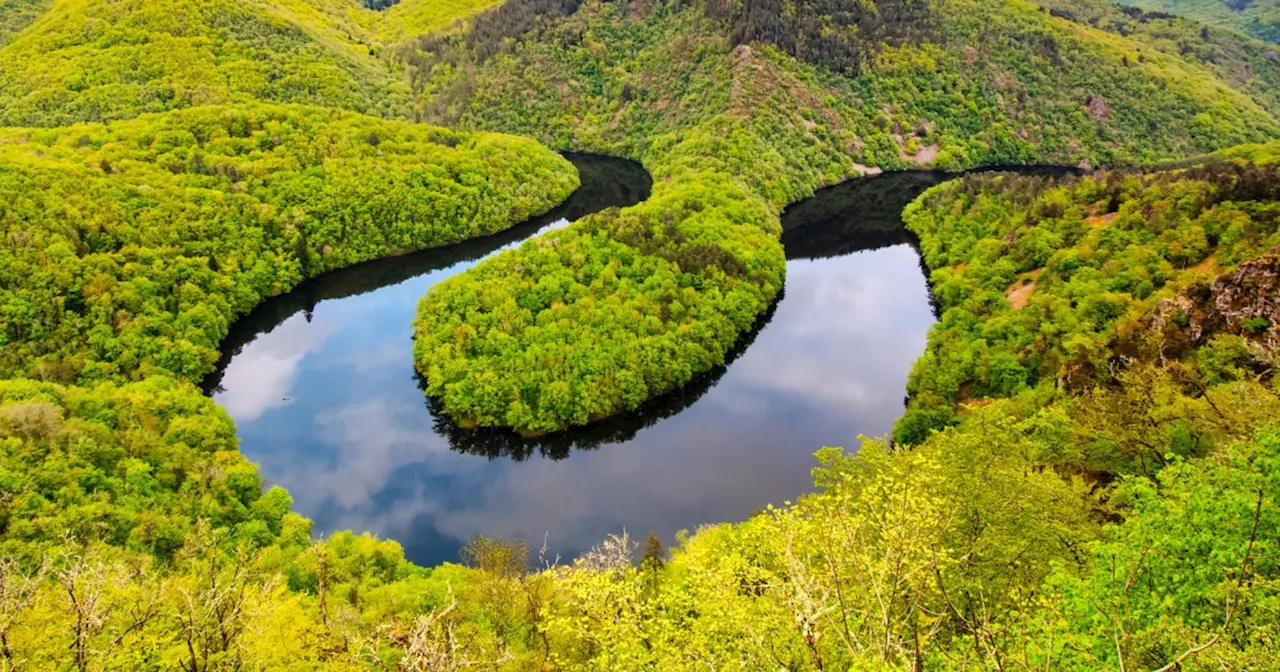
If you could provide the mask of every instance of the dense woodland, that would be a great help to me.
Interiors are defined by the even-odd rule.
[[[1204,314],[1229,310],[1217,297],[1239,290],[1234,283],[1247,283],[1256,291],[1254,274],[1269,272],[1255,260],[1280,246],[1280,172],[1274,166],[1220,161],[1184,170],[1145,174],[1122,171],[1101,172],[1060,186],[1034,179],[1005,176],[965,180],[939,188],[906,209],[907,226],[918,235],[941,318],[908,386],[913,402],[895,434],[900,441],[915,444],[941,426],[959,419],[952,409],[966,400],[1064,390],[1080,393],[1118,380],[1112,361],[1118,355],[1201,366],[1195,378],[1204,386],[1247,378],[1246,372],[1269,376],[1268,360],[1251,361],[1249,352],[1264,353],[1272,334],[1267,307],[1232,306],[1226,322],[1204,325]],[[1166,334],[1149,343],[1152,331],[1190,329],[1195,338]],[[1168,449],[1153,448],[1146,460],[1165,461]],[[1205,447],[1194,441],[1182,450]],[[1105,463],[1096,470],[1114,471]]]
[[[415,87],[430,104],[422,113],[442,123],[530,134],[550,144],[635,156],[657,177],[654,200],[615,216],[606,215],[503,255],[435,289],[421,304],[415,355],[431,395],[461,424],[509,426],[525,433],[540,433],[613,415],[684,383],[717,364],[780,288],[783,251],[766,237],[778,235],[777,214],[783,206],[869,166],[908,167],[925,162],[944,169],[1050,160],[1068,165],[1142,160],[1204,151],[1274,134],[1280,72],[1251,41],[1228,34],[1205,34],[1184,21],[1138,17],[1088,1],[1059,2],[1077,12],[1014,4],[897,1],[878,3],[874,13],[856,3],[813,3],[782,14],[755,3],[729,6],[676,3],[566,3],[537,0],[477,15],[473,32],[424,38],[401,56],[413,67]],[[738,191],[734,201],[755,205],[756,214],[726,212],[723,195]],[[1264,71],[1236,90],[1225,84],[1239,70]],[[1169,46],[1183,32],[1201,44],[1204,52]],[[848,55],[830,68],[810,65],[819,53]],[[725,218],[756,221],[755,229],[719,224]],[[844,25],[808,46],[819,26]]]
[[[449,26],[455,20],[496,4],[496,0],[406,0],[378,12],[352,0],[187,0],[166,3],[149,0],[8,0],[0,6],[0,44],[5,48],[0,67],[0,125],[40,126],[131,118],[140,114],[207,105],[261,101],[322,105],[402,119],[407,108],[410,93],[395,68],[377,55],[407,38]]]
[[[516,0],[474,15],[492,4],[407,0],[377,11],[356,0],[125,2],[50,0],[0,6],[0,124],[0,163],[0,608],[0,669],[141,670],[779,669],[1270,670],[1280,658],[1280,426],[1274,371],[1280,358],[1280,144],[1280,121],[1270,45],[1219,29],[1088,0],[1007,1],[927,0],[764,2]],[[576,560],[540,556],[517,542],[477,537],[457,563],[427,569],[407,563],[397,542],[344,532],[322,540],[237,451],[234,423],[194,385],[211,369],[227,325],[262,300],[327,269],[500,230],[562,201],[578,183],[571,166],[534,142],[486,131],[522,132],[550,145],[637,157],[655,177],[651,199],[530,241],[440,285],[421,302],[414,355],[432,396],[460,421],[541,433],[615,414],[720,366],[783,288],[780,210],[823,186],[879,168],[1045,162],[1089,166],[1078,178],[976,174],[932,188],[906,209],[942,316],[911,378],[909,411],[888,439],[818,452],[814,493],[769,506],[752,518],[683,534],[672,549],[619,534]],[[359,111],[444,123],[462,131],[362,116]]]
[[[1123,3],[1151,10],[1158,10],[1181,15],[1209,24],[1240,31],[1271,42],[1280,43],[1280,4],[1273,0],[1127,0]]]
[[[0,252],[0,273],[6,290],[0,301],[0,373],[63,382],[135,379],[161,372],[194,381],[211,371],[229,324],[265,298],[285,292],[309,276],[362,261],[495,233],[554,207],[579,185],[573,165],[531,141],[486,133],[469,134],[315,108],[242,105],[231,108],[206,107],[112,124],[0,131],[0,223],[7,243]]]

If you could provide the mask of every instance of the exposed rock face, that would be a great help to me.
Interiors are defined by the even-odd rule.
[[[1269,325],[1268,331],[1280,328],[1280,256],[1275,250],[1267,256],[1243,264],[1233,273],[1220,276],[1213,282],[1210,292],[1210,301],[1205,317],[1204,328],[1206,332],[1221,332],[1258,331],[1256,325],[1264,321]]]
[[[1201,345],[1215,335],[1225,333],[1255,337],[1276,336],[1280,331],[1280,250],[1274,250],[1268,255],[1242,264],[1233,272],[1217,276],[1209,286],[1195,285],[1176,297],[1159,301],[1148,324],[1151,331],[1162,335],[1162,347],[1167,353]]]
[[[1086,108],[1089,114],[1096,119],[1106,119],[1110,114],[1110,110],[1105,100],[1100,97],[1095,96],[1091,96],[1086,104]]]

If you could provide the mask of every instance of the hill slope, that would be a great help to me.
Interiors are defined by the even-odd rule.
[[[37,18],[51,6],[53,0],[10,0],[0,5],[0,47],[6,44],[23,29]]]
[[[1224,72],[1248,69],[1265,83],[1280,75],[1280,64],[1237,44],[1210,59],[1121,34],[1128,26],[1104,30],[1025,1],[881,0],[871,20],[840,2],[804,2],[784,21],[767,0],[735,5],[699,2],[586,2],[570,13],[558,1],[518,0],[500,9],[477,17],[470,35],[424,38],[407,58],[429,119],[528,132],[551,142],[643,155],[657,136],[690,128],[719,114],[743,118],[755,112],[780,117],[762,124],[805,145],[806,158],[844,163],[844,174],[854,174],[849,154],[862,164],[899,168],[927,158],[944,168],[1034,160],[1120,162],[1206,151],[1274,134],[1280,105],[1270,96],[1236,87]]]
[[[491,0],[455,3],[426,0],[404,2],[384,12],[375,12],[352,0],[188,0],[180,3],[155,0],[16,0],[0,8],[0,125],[43,126],[127,118],[144,113],[209,104],[241,103],[257,100],[325,105],[384,116],[403,116],[407,110],[408,90],[400,76],[377,55],[385,44],[448,26],[454,21],[493,4]]]
[[[1243,32],[1268,41],[1280,43],[1280,3],[1275,0],[1122,0],[1123,4],[1139,7],[1147,10],[1168,12],[1188,17],[1204,23]]]
[[[82,382],[166,373],[197,381],[212,369],[230,322],[269,296],[283,293],[311,275],[364,261],[495,233],[552,208],[579,186],[576,172],[568,161],[529,140],[486,133],[454,133],[445,129],[311,107],[256,104],[182,110],[109,124],[87,124],[55,129],[2,129],[0,137],[0,269],[0,375]]]
[[[657,179],[652,200],[612,218],[597,216],[557,234],[545,245],[530,244],[498,256],[435,288],[420,305],[416,353],[430,393],[459,421],[543,432],[611,415],[685,382],[717,364],[777,292],[783,270],[777,211],[817,188],[875,168],[903,168],[925,164],[954,169],[986,164],[1136,162],[1183,156],[1278,135],[1275,100],[1257,91],[1236,88],[1196,55],[1170,52],[1023,1],[881,0],[869,14],[844,1],[798,3],[790,13],[765,0],[741,4],[519,0],[478,16],[466,32],[424,38],[399,53],[413,71],[422,115],[440,122],[533,135],[552,145],[633,156],[643,161]],[[1224,58],[1220,68],[1250,66]]]

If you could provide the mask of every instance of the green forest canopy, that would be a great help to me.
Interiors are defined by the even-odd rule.
[[[137,379],[161,372],[195,382],[212,370],[230,323],[266,298],[287,291],[307,277],[361,261],[441,245],[499,231],[553,208],[579,185],[573,165],[533,141],[487,133],[463,133],[325,109],[257,104],[198,108],[107,125],[91,124],[51,129],[0,129],[0,230],[8,243],[0,250],[0,347],[0,373],[64,382]]]
[[[1207,24],[1235,30],[1275,43],[1280,43],[1280,3],[1275,0],[1125,0],[1124,4],[1128,4],[1148,10],[1161,11],[1181,15]]]
[[[495,4],[494,0],[408,0],[380,13],[351,0],[183,0],[175,3],[146,0],[13,0],[0,7],[0,125],[41,126],[131,118],[140,114],[203,105],[264,101],[321,105],[392,117],[405,117],[410,93],[395,68],[377,55],[406,37],[441,29],[470,14]]]
[[[1081,240],[1058,256],[1079,256],[1096,232],[1115,230],[1120,247],[1098,246],[1074,276],[1085,277],[1092,261],[1150,257],[1181,268],[1208,254],[1218,266],[1195,263],[1213,282],[1171,283],[1124,319],[1171,318],[1147,340],[1107,342],[1095,356],[1110,359],[1109,375],[1059,390],[1021,388],[966,402],[959,422],[904,450],[869,441],[855,457],[824,449],[814,475],[819,491],[735,525],[710,526],[684,538],[670,555],[652,542],[637,567],[635,541],[616,536],[568,566],[527,574],[528,548],[483,538],[467,546],[468,567],[417,568],[405,562],[397,544],[344,534],[313,543],[280,488],[263,492],[255,470],[234,451],[234,429],[224,413],[189,387],[160,379],[88,390],[27,381],[0,382],[7,512],[3,538],[9,613],[20,614],[3,631],[15,656],[72,661],[81,636],[91,660],[110,669],[141,655],[183,663],[192,649],[230,666],[362,669],[443,661],[491,669],[684,669],[738,665],[810,669],[991,668],[1091,670],[1101,666],[1154,669],[1179,660],[1182,669],[1265,669],[1278,653],[1271,637],[1280,567],[1262,545],[1280,536],[1280,439],[1267,427],[1280,413],[1273,372],[1280,321],[1262,323],[1256,316],[1275,312],[1280,262],[1267,248],[1277,234],[1280,144],[1242,149],[1183,168],[1153,172],[1100,173],[1066,181],[979,175],[933,189],[910,208],[917,223],[926,203],[952,216],[948,229],[974,238],[925,236],[976,265],[988,248],[1008,245],[1009,233],[989,224],[1013,217],[1017,242],[1062,234],[1077,213],[1104,206]],[[1163,239],[1148,238],[1132,212],[1191,203],[1205,204],[1193,223]],[[1072,311],[1056,311],[1040,339],[1052,348],[1080,319]],[[1020,310],[1056,300],[1059,284],[1044,272]],[[89,627],[68,595],[97,594]],[[1172,244],[1193,239],[1199,225],[1207,245],[1187,256]],[[1220,296],[1238,297],[1231,313],[1211,313]],[[1013,311],[1005,294],[976,303]],[[994,341],[993,349],[1018,357],[1019,343]],[[937,289],[949,266],[937,266],[931,279]],[[74,530],[77,544],[50,536]],[[1211,657],[1187,652],[1207,642]]]
[[[426,37],[405,52],[418,91],[434,94],[424,114],[445,123],[533,135],[550,144],[637,157],[659,178],[653,199],[617,215],[606,214],[504,254],[434,288],[420,305],[415,348],[419,370],[446,413],[465,425],[497,425],[537,434],[627,411],[715,366],[777,293],[783,270],[776,213],[815,189],[872,167],[899,168],[928,163],[945,168],[1042,161],[1074,163],[1139,161],[1206,151],[1277,134],[1274,90],[1230,87],[1224,80],[1235,67],[1271,68],[1280,83],[1280,66],[1270,65],[1245,38],[1191,35],[1198,41],[1248,44],[1222,58],[1167,47],[1170,36],[1187,25],[1146,27],[1130,40],[1122,23],[1095,29],[1087,20],[1019,3],[885,0],[873,16],[845,10],[840,3],[803,3],[793,14],[764,11],[770,4],[750,1],[739,8],[681,3],[650,6],[647,14],[631,3],[587,2],[571,12],[558,3],[520,2],[476,17],[471,33]],[[847,34],[820,28],[833,23],[848,24]],[[1074,2],[1081,17],[1097,3]],[[815,33],[828,41],[809,47]]]

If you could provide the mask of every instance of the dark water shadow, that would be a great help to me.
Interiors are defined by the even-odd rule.
[[[782,215],[783,242],[788,260],[829,258],[902,244],[919,245],[916,237],[903,226],[902,211],[913,201],[930,188],[948,181],[974,174],[995,172],[1055,178],[1079,175],[1083,172],[1075,167],[1037,166],[997,166],[964,172],[918,171],[889,172],[852,180],[817,191],[814,195],[787,208]]]
[[[288,293],[269,299],[232,325],[220,348],[220,357],[215,369],[200,385],[208,396],[223,391],[221,384],[228,365],[250,343],[262,335],[270,332],[295,314],[304,313],[309,321],[316,305],[323,301],[353,297],[403,282],[415,277],[462,263],[479,260],[504,246],[526,239],[545,226],[563,220],[571,222],[593,213],[613,207],[627,207],[647,199],[651,193],[652,178],[640,164],[628,160],[596,155],[564,153],[579,171],[581,186],[563,204],[543,215],[496,234],[442,247],[362,263],[326,273],[304,282]]]
[[[903,210],[927,190],[940,184],[970,175],[989,173],[1007,173],[1055,179],[1083,175],[1086,171],[1073,167],[1045,165],[1010,165],[986,167],[962,172],[928,171],[896,171],[855,179],[819,190],[814,195],[787,208],[782,215],[783,242],[788,260],[823,259],[906,244],[910,245],[919,253],[919,238],[906,228],[902,219]],[[935,319],[941,319],[941,309],[929,286],[929,300]],[[929,278],[931,273],[921,256],[919,261],[924,277]]]
[[[267,301],[235,324],[224,341],[217,370],[203,382],[207,394],[218,393],[227,366],[250,343],[300,312],[308,317],[319,302],[360,295],[460,263],[477,260],[506,245],[527,238],[542,227],[561,220],[573,221],[609,207],[626,207],[648,198],[653,183],[641,165],[616,158],[566,153],[581,173],[582,187],[557,209],[499,234],[431,250],[359,264],[310,279],[291,292]],[[787,208],[782,216],[782,240],[788,261],[826,259],[905,244],[918,248],[917,238],[903,226],[902,210],[928,188],[968,174],[937,171],[903,171],[856,179],[817,191],[814,196]],[[699,375],[680,388],[646,401],[639,408],[583,426],[537,437],[525,437],[503,428],[462,428],[441,412],[438,401],[424,396],[436,432],[446,438],[452,450],[466,454],[523,461],[536,455],[554,460],[566,459],[574,450],[588,450],[632,440],[642,430],[683,412],[713,389],[736,360],[747,351],[772,320],[783,297],[782,292],[727,354],[725,363]],[[1014,166],[985,169],[971,172],[1011,172],[1059,177],[1080,172],[1071,168]],[[939,308],[929,295],[936,316]]]

